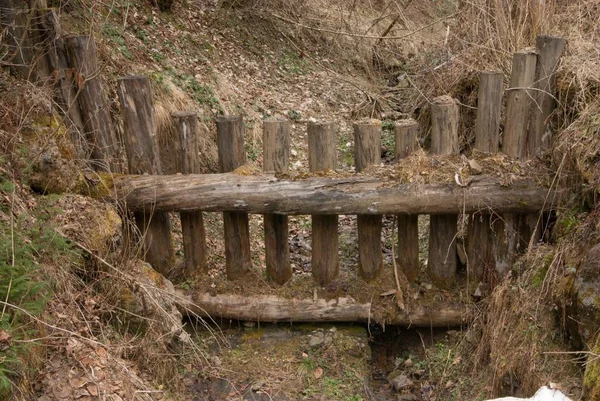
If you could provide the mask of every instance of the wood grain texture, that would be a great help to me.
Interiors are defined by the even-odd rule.
[[[416,282],[420,272],[418,226],[418,215],[401,214],[396,216],[398,229],[398,245],[396,255],[396,261],[399,267],[404,273],[408,281],[412,283]],[[414,151],[418,149],[418,133],[419,129],[418,124],[414,119],[405,119],[397,122],[395,128],[395,136],[396,162],[411,155]]]
[[[329,300],[323,299],[311,299],[285,298],[269,295],[246,296],[231,294],[221,294],[213,295],[206,293],[196,293],[189,297],[190,302],[183,305],[186,312],[192,311],[196,316],[250,321],[267,322],[354,322],[368,323],[373,321],[372,310],[373,306],[370,302],[360,303],[349,297],[334,298]],[[465,305],[439,305],[410,307],[410,311],[396,309],[394,314],[386,318],[385,324],[410,326],[415,327],[454,327],[462,325],[468,322],[468,311]]]
[[[226,266],[227,278],[233,280],[242,277],[250,268],[252,264],[251,257],[248,214],[241,212],[223,212]],[[217,130],[217,141],[220,172],[227,172],[232,171],[246,163],[246,156],[244,143],[244,123],[241,116],[218,116],[216,120]]]
[[[283,215],[264,214],[266,272],[269,278],[277,284],[283,284],[291,278],[292,272],[290,260],[288,218]],[[267,172],[284,173],[288,171],[290,145],[290,133],[291,125],[288,120],[280,118],[271,118],[263,121],[263,170]]]
[[[428,274],[437,286],[446,289],[450,288],[456,280],[457,261],[456,248],[457,226],[457,214],[452,214],[430,215],[430,235],[428,259]],[[432,130],[431,153],[438,155],[448,155],[458,153],[458,136],[459,114],[458,105],[454,99],[449,96],[441,96],[434,99],[431,106],[432,120]]]
[[[395,160],[398,161],[409,156],[412,153],[418,148],[418,137],[419,127],[417,121],[411,118],[409,119],[397,121],[395,127]]]
[[[80,108],[84,126],[84,132],[90,144],[91,150],[92,165],[96,170],[118,172],[123,172],[123,167],[120,158],[120,147],[102,84],[99,76],[100,72],[97,59],[95,42],[92,35],[66,37],[65,44],[70,65],[75,71],[74,83],[78,89],[77,100]]]
[[[527,52],[518,52],[513,55],[513,59],[511,75],[506,104],[506,118],[505,127],[502,144],[502,152],[511,157],[522,159],[526,157],[527,141],[527,135],[534,91],[528,89],[534,86],[536,67],[536,54]]]
[[[311,263],[313,276],[317,283],[322,286],[326,285],[339,275],[338,235],[338,215],[312,215],[312,248]],[[308,123],[308,147],[309,168],[311,172],[315,172],[327,170],[335,170],[337,162],[336,149],[335,127],[333,123],[327,122],[323,123]]]
[[[437,155],[449,155],[458,153],[458,135],[459,113],[458,105],[452,97],[446,95],[434,98],[431,107],[431,153]]]
[[[157,178],[161,173],[160,161],[157,150],[158,148],[152,96],[149,79],[143,76],[129,76],[118,80],[117,85],[124,123],[125,139],[125,146],[128,158],[129,171],[139,174],[155,174]],[[142,235],[145,260],[149,263],[159,272],[167,276],[174,264],[174,251],[171,236],[170,224],[168,215],[162,211],[156,211],[153,205],[151,201],[135,213],[135,221]]]
[[[336,178],[314,178],[299,180],[279,179],[272,175],[246,176],[229,174],[210,174],[158,176],[135,176],[119,175],[113,176],[113,192],[106,197],[116,196],[127,204],[128,208],[135,210],[145,207],[153,207],[158,211],[237,211],[250,213],[305,214],[428,214],[469,213],[490,208],[498,212],[526,212],[552,209],[550,205],[545,205],[546,196],[560,196],[562,192],[545,188],[531,180],[518,181],[505,187],[497,176],[479,176],[466,187],[458,187],[455,183],[423,184],[395,184],[383,179],[364,177]]]
[[[558,65],[566,46],[566,40],[562,38],[545,35],[538,35],[536,42],[536,51],[538,55],[536,70],[536,74],[534,87],[540,90],[534,94],[535,101],[535,105],[532,110],[532,119],[529,128],[528,141],[527,145],[528,149],[528,156],[533,157],[549,147],[551,143],[552,133],[552,126],[550,118],[556,106],[556,73]]]
[[[383,264],[383,256],[381,247],[382,215],[357,215],[358,242],[359,262],[359,275],[364,279],[369,281],[377,277]],[[354,155],[356,172],[361,172],[371,166],[379,166],[381,162],[381,121],[377,120],[370,120],[366,122],[358,122],[353,125],[354,141]]]
[[[186,277],[190,278],[199,273],[207,274],[208,268],[206,261],[206,247],[205,230],[203,216],[201,211],[191,211],[189,212],[181,212],[180,215],[183,239],[184,257],[184,269]],[[177,134],[176,143],[177,152],[176,163],[176,169],[178,173],[187,174],[200,173],[200,165],[198,152],[197,113],[187,111],[171,113],[171,117],[174,130]]]
[[[499,72],[481,71],[480,76],[475,133],[475,149],[480,151],[494,154],[498,152],[499,148],[499,134],[501,115],[501,111],[503,96],[503,74]]]

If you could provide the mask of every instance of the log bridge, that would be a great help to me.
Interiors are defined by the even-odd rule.
[[[91,98],[104,99],[103,89],[96,77],[96,60],[91,37],[76,37],[50,44],[59,50],[69,46],[73,61],[58,59],[48,62],[64,76],[65,69],[75,69],[79,78],[79,106],[65,112],[73,126],[82,121],[96,121],[98,126],[82,126],[91,143],[85,144],[96,168],[117,174],[126,169],[130,175],[111,174],[111,195],[131,210],[141,233],[144,258],[158,271],[167,275],[175,263],[169,212],[180,213],[183,236],[185,275],[201,277],[208,272],[203,212],[223,213],[226,278],[243,286],[252,265],[248,213],[264,214],[266,276],[273,286],[283,288],[295,280],[290,261],[288,215],[311,215],[312,235],[311,257],[313,296],[290,298],[270,294],[251,296],[197,290],[189,295],[193,311],[204,317],[268,321],[372,321],[376,300],[364,301],[347,294],[328,296],[320,292],[339,277],[338,215],[357,215],[358,261],[356,282],[367,284],[376,281],[386,270],[382,253],[382,215],[394,215],[398,229],[395,262],[408,287],[417,286],[424,276],[437,288],[448,291],[456,287],[459,255],[464,250],[468,274],[475,282],[505,275],[518,252],[540,237],[539,213],[549,211],[554,193],[532,180],[520,179],[508,185],[495,175],[476,175],[466,184],[453,176],[436,184],[405,183],[369,176],[370,166],[380,166],[382,124],[374,119],[354,123],[354,159],[357,176],[323,174],[337,169],[335,125],[331,122],[307,123],[309,178],[300,179],[288,177],[291,122],[280,117],[263,120],[263,174],[242,176],[238,169],[246,163],[243,119],[239,116],[217,116],[216,123],[220,174],[199,174],[196,113],[183,111],[171,115],[177,138],[177,175],[162,175],[150,81],[146,76],[128,76],[118,80],[118,93],[122,109],[126,163],[118,159],[119,148],[112,124],[106,115],[87,115],[97,108],[89,106]],[[560,38],[539,36],[535,52],[515,52],[508,88],[504,91],[504,75],[499,72],[481,72],[477,110],[475,151],[491,154],[501,152],[517,161],[531,158],[544,149],[554,107],[555,70],[566,41]],[[393,313],[380,316],[381,323],[430,326],[462,325],[468,318],[466,304],[412,304],[408,308],[396,302]],[[431,154],[441,158],[458,155],[459,104],[449,96],[439,96],[431,103]],[[394,129],[396,162],[409,157],[418,149],[419,124],[413,119],[398,121]],[[428,262],[424,270],[419,261],[419,215],[430,215]],[[66,105],[74,95],[73,82],[57,81],[57,95]],[[464,245],[458,246],[457,222],[461,214],[469,223]],[[500,120],[502,103],[506,100],[506,122],[500,147]]]

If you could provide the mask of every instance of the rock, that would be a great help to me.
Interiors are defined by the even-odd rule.
[[[574,287],[576,294],[578,318],[577,317],[579,334],[584,343],[591,344],[598,327],[600,327],[600,244],[596,244],[586,255],[585,258],[578,271],[577,277],[575,278]]]
[[[176,340],[186,343],[191,341],[189,334],[183,330],[182,316],[177,307],[175,301],[178,297],[171,282],[153,269],[149,264],[137,259],[130,264],[126,270],[132,279],[128,286],[121,289],[119,302],[122,308],[128,312],[122,318],[135,330],[144,332],[151,331],[157,331],[162,339],[168,344]]]
[[[316,335],[312,335],[309,340],[309,347],[312,348],[317,348],[322,346],[325,342],[325,336],[321,333],[317,333]]]
[[[402,374],[391,380],[391,383],[393,387],[396,391],[400,391],[405,388],[410,387],[414,384],[413,381],[403,374]]]
[[[478,175],[482,174],[483,170],[482,168],[476,160],[469,160],[468,163],[469,169],[471,174],[474,175]]]

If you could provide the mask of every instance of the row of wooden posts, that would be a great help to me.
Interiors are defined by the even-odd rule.
[[[499,138],[503,91],[503,74],[498,72],[481,72],[477,113],[475,150],[494,153],[500,150],[509,156],[520,159],[534,157],[539,150],[548,144],[549,118],[555,108],[555,70],[565,46],[564,39],[541,35],[537,41],[536,52],[515,52],[506,101],[506,116],[501,148]],[[123,164],[120,160],[120,147],[100,83],[93,38],[89,36],[75,36],[54,41],[49,61],[56,74],[57,97],[70,124],[85,135],[90,149],[80,151],[91,156],[99,170],[123,172]],[[118,80],[118,91],[124,125],[123,141],[129,174],[161,174],[156,127],[150,81],[145,76],[129,76]],[[477,278],[483,277],[485,268],[505,272],[520,238],[530,238],[536,231],[536,217],[513,214],[494,217],[488,210],[471,215],[467,248],[469,268]],[[456,278],[457,214],[431,214],[428,271],[433,281],[443,287],[450,287]],[[325,285],[338,276],[338,215],[312,215],[312,273],[318,284]],[[168,214],[160,211],[136,210],[134,215],[143,237],[146,260],[160,271],[167,272],[175,262]],[[282,214],[264,214],[266,272],[275,283],[284,284],[292,275],[289,257],[288,218]],[[251,254],[247,213],[223,211],[227,278],[240,278],[251,266]],[[449,155],[458,153],[459,104],[449,96],[442,96],[431,101],[431,154]],[[377,277],[383,263],[381,245],[382,215],[358,215],[359,273],[365,280]],[[220,172],[231,172],[246,162],[243,119],[236,116],[217,116],[216,121]],[[264,171],[284,173],[288,168],[290,125],[288,120],[273,118],[263,122]],[[206,248],[202,211],[181,211],[186,273],[206,272]],[[179,112],[171,115],[177,133],[177,170],[183,174],[199,173],[196,131],[197,115],[191,112]],[[336,168],[336,140],[334,123],[308,123],[309,170],[313,172]],[[416,214],[399,214],[398,219],[398,263],[410,280],[414,282],[420,269],[418,257],[418,223]],[[356,172],[380,163],[381,124],[376,121],[354,123],[354,147]],[[417,148],[418,125],[413,119],[397,122],[395,129],[397,159],[406,157]]]

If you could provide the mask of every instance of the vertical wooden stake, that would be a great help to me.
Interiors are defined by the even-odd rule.
[[[418,215],[397,215],[398,227],[398,239],[397,262],[398,266],[402,269],[409,282],[414,283],[418,277],[420,271],[419,250]],[[405,119],[397,122],[395,128],[395,139],[396,161],[407,157],[417,149],[418,123],[413,119]]]
[[[527,158],[527,151],[528,133],[532,115],[532,108],[534,104],[535,91],[526,89],[534,87],[535,81],[537,57],[535,53],[523,52],[514,53],[509,92],[507,96],[505,129],[502,147],[502,151],[508,156],[519,159]],[[520,228],[521,215],[517,214],[504,214],[498,224],[504,223],[504,232],[499,235],[496,230],[496,243],[498,259],[495,265],[501,278],[510,267],[515,254],[520,246],[524,241]]]
[[[430,224],[428,270],[430,277],[438,287],[449,289],[455,282],[457,266],[456,240],[457,234],[457,215],[430,215]],[[449,96],[442,96],[434,99],[431,108],[432,128],[431,153],[439,155],[450,155],[458,152],[458,136],[459,110],[456,101]]]
[[[535,101],[532,112],[532,120],[529,128],[528,143],[528,153],[529,157],[533,157],[541,151],[549,147],[551,138],[551,127],[549,119],[556,106],[556,104],[554,96],[556,92],[556,78],[555,74],[557,69],[558,63],[564,51],[566,44],[566,40],[562,38],[544,35],[539,35],[536,41],[536,51],[538,55],[535,82],[534,88],[540,89],[534,95]]]
[[[119,146],[114,127],[99,76],[99,70],[97,62],[95,41],[92,36],[73,36],[66,39],[66,46],[70,66],[77,72],[74,82],[78,90],[78,102],[83,118],[85,133],[92,145],[91,156],[94,161],[94,168],[98,170],[117,172],[122,172],[122,167],[119,158]]]
[[[481,71],[480,78],[478,97],[477,115],[475,133],[475,149],[482,152],[486,152],[494,154],[498,152],[499,146],[499,133],[501,114],[501,110],[503,95],[503,74],[500,72]]]
[[[191,278],[198,272],[206,274],[208,270],[206,262],[206,252],[205,229],[203,221],[203,215],[201,211],[180,212],[183,240],[185,274],[187,278]],[[176,168],[178,173],[187,174],[200,173],[200,169],[198,155],[197,130],[197,113],[184,111],[182,112],[174,112],[171,116],[175,130],[178,134],[177,139],[177,160]]]
[[[250,246],[248,213],[239,212],[223,212],[226,266],[227,278],[231,280],[241,277],[249,270],[252,264]],[[217,140],[220,172],[230,172],[246,163],[246,157],[244,139],[244,123],[241,116],[218,116],[216,120],[217,130]]]
[[[357,215],[358,240],[359,262],[359,275],[368,281],[377,277],[383,264],[383,257],[381,247],[382,215]],[[370,120],[366,122],[358,122],[354,124],[354,152],[356,172],[360,172],[370,166],[378,166],[381,162],[381,122],[378,120]]]
[[[503,93],[502,89],[503,83],[503,73],[483,71],[480,74],[480,84],[479,88],[476,127],[475,150],[495,154],[499,149],[499,138],[500,116]],[[467,268],[471,277],[477,282],[483,279],[486,270],[494,271],[495,260],[490,229],[491,225],[490,214],[485,212],[478,212],[471,215],[467,235]]]
[[[159,159],[156,127],[151,87],[149,79],[144,76],[128,76],[118,80],[117,87],[123,115],[125,144],[130,174],[161,174],[161,168]],[[174,251],[171,238],[170,223],[168,214],[163,212],[153,212],[153,210],[147,210],[134,213],[136,223],[143,237],[145,260],[149,263],[159,272],[166,275],[170,272],[174,262]]]
[[[502,151],[507,155],[514,158],[521,159],[526,156],[527,134],[534,91],[526,89],[533,87],[535,78],[536,64],[536,54],[525,52],[519,52],[514,54],[509,88],[508,89],[506,109],[506,118],[504,134],[502,145]]]
[[[266,264],[267,274],[269,278],[278,284],[283,284],[291,278],[292,273],[290,261],[288,231],[288,217],[284,215],[264,214]],[[284,173],[288,171],[290,140],[290,124],[288,120],[281,118],[270,118],[263,121],[263,170],[267,172]]]
[[[339,275],[338,236],[338,215],[312,215],[312,274],[316,281],[322,286],[326,285]],[[323,123],[308,123],[309,166],[310,172],[315,172],[335,169],[337,162],[336,153],[335,130],[334,124],[330,122]]]

